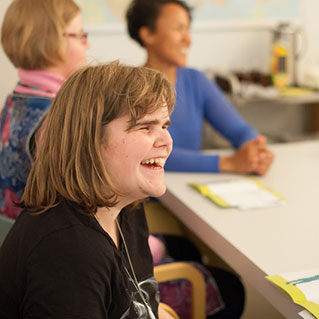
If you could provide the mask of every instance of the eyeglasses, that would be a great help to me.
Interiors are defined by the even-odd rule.
[[[88,32],[84,32],[80,33],[63,33],[63,36],[68,37],[75,38],[81,40],[83,42],[87,42],[88,36]]]

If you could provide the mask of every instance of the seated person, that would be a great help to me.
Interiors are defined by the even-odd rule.
[[[250,126],[244,120],[228,101],[218,87],[201,72],[186,67],[187,54],[191,43],[190,33],[191,11],[186,2],[179,0],[132,0],[126,14],[128,32],[131,38],[139,43],[146,51],[147,56],[145,66],[162,71],[176,88],[176,102],[169,129],[174,142],[174,147],[166,165],[166,169],[172,171],[197,172],[224,172],[266,174],[273,160],[273,154],[267,147],[265,137],[261,136]],[[157,238],[150,236],[149,240],[154,260],[159,263],[167,262],[166,253],[171,260],[191,260],[196,261],[206,280],[207,301],[206,310],[208,318],[239,318],[243,310],[244,302],[244,291],[242,285],[237,277],[223,270],[211,267],[208,275],[207,269],[200,265],[201,258],[195,247],[186,239],[169,236],[161,236]],[[202,127],[204,118],[214,128],[227,138],[236,149],[235,153],[229,156],[221,156],[214,154],[205,154],[200,151],[202,140]],[[174,283],[170,285],[165,283],[160,285],[161,289],[161,300],[172,306],[182,318],[189,318],[188,299],[184,283]]]
[[[87,34],[83,33],[82,20],[79,8],[73,0],[48,0],[44,1],[24,0],[13,0],[4,17],[1,31],[3,49],[12,63],[18,70],[19,81],[11,94],[7,97],[6,102],[0,116],[0,214],[13,218],[17,217],[21,210],[13,204],[21,199],[29,172],[36,153],[36,145],[41,137],[41,125],[57,92],[65,80],[73,71],[86,64]]]
[[[172,147],[172,140],[167,129],[174,104],[174,91],[171,85],[161,73],[150,69],[124,66],[114,62],[106,65],[88,66],[74,73],[64,84],[58,93],[47,115],[47,124],[39,154],[32,167],[20,205],[24,209],[8,234],[0,250],[0,318],[66,318],[109,319],[172,318],[158,304],[158,286],[153,276],[153,263],[147,240],[148,232],[142,204],[137,202],[149,196],[160,196],[165,192],[164,165]]]
[[[127,12],[127,22],[129,35],[145,49],[147,54],[145,66],[162,71],[176,87],[176,104],[171,119],[172,123],[169,129],[174,142],[174,148],[166,166],[166,170],[177,171],[202,172],[228,172],[265,174],[271,165],[273,154],[267,149],[265,136],[258,136],[257,132],[247,124],[227,100],[219,88],[201,72],[185,67],[186,63],[188,50],[191,44],[191,39],[189,31],[191,19],[191,13],[187,4],[180,0],[133,0]],[[208,155],[200,152],[202,141],[202,127],[204,118],[238,150],[231,156]]]

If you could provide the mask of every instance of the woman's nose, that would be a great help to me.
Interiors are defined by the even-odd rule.
[[[190,31],[185,31],[183,38],[184,42],[188,45],[186,46],[190,46],[192,42],[191,36],[189,32]]]

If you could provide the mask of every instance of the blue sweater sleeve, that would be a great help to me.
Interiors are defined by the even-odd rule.
[[[168,171],[191,172],[219,172],[219,155],[204,154],[199,151],[190,150],[177,147],[173,147],[173,150],[166,163],[165,168]]]
[[[238,148],[244,143],[257,137],[257,133],[242,117],[230,103],[216,84],[211,81],[203,74],[201,74],[201,83],[202,93],[204,97],[203,103],[204,105],[204,117],[211,125],[215,129],[229,141],[234,148]]]
[[[201,72],[191,69],[180,69],[178,73],[178,83],[176,87],[177,95],[184,104],[178,103],[176,112],[183,112],[184,119],[184,123],[192,133],[192,137],[196,140],[200,140],[202,126],[194,123],[202,122],[205,119],[237,149],[246,142],[253,139],[259,134],[250,126],[246,122],[227,100],[219,88]],[[174,127],[174,143],[176,136],[178,142],[174,145],[173,150],[167,162],[165,167],[167,171],[202,172],[219,172],[219,155],[205,154],[194,148],[186,146],[193,141],[186,142],[184,138],[191,138],[191,136],[181,136],[181,132]],[[184,146],[178,145],[184,140]],[[172,121],[172,126],[174,126],[174,115]],[[185,115],[185,111],[190,114]],[[201,132],[193,132],[197,130]]]

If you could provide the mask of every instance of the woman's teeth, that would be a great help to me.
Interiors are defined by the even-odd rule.
[[[165,162],[165,158],[151,158],[153,159],[148,159],[141,162],[141,164],[146,165],[151,165],[156,164],[162,167],[164,166]]]

